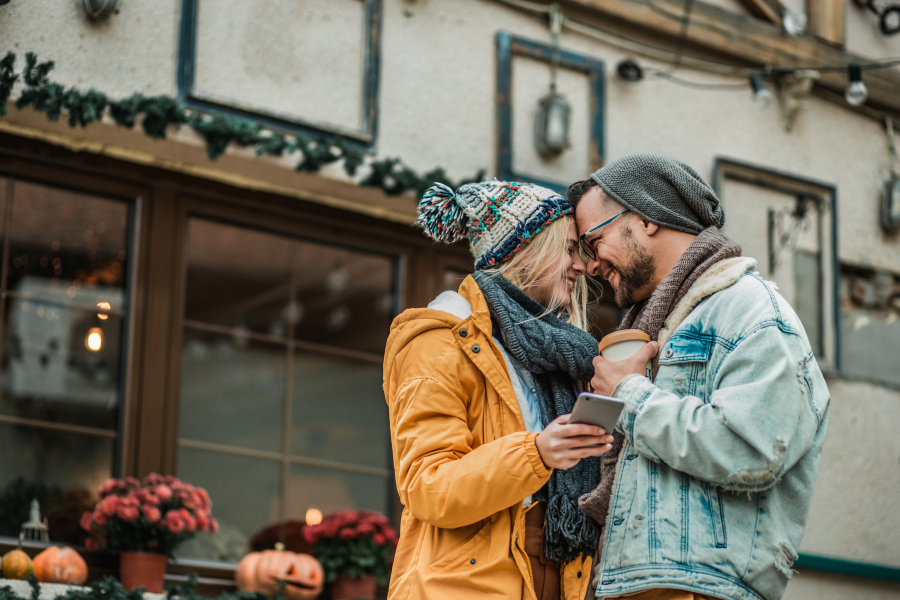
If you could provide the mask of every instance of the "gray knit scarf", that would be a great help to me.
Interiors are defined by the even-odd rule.
[[[719,233],[717,227],[709,227],[699,234],[649,298],[631,306],[618,329],[641,329],[655,341],[668,316],[698,278],[714,264],[724,259],[741,256],[741,247]],[[605,525],[612,493],[618,457],[624,445],[624,434],[617,430],[613,434],[614,441],[611,449],[602,455],[600,483],[597,488],[579,499],[580,508],[600,524]],[[594,564],[600,562],[597,556]]]
[[[590,381],[593,374],[592,360],[598,353],[597,341],[589,334],[555,316],[500,275],[477,272],[473,275],[485,298],[493,318],[500,328],[495,333],[511,356],[533,375],[541,411],[541,421],[545,426],[558,416],[571,412],[578,394],[577,381]],[[594,489],[599,481],[600,457],[590,457],[566,470],[555,469],[547,485],[549,496],[545,523],[544,554],[547,559],[555,561],[571,561],[580,554],[592,555],[598,548],[601,526],[578,508],[578,498]]]

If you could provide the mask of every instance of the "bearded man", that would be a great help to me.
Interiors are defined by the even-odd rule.
[[[598,598],[628,596],[628,600],[683,600],[701,598],[772,600],[783,596],[805,527],[827,423],[830,396],[801,322],[772,284],[759,278],[754,259],[742,257],[740,248],[718,232],[726,217],[717,195],[692,168],[667,156],[637,153],[614,161],[569,188],[589,274],[609,280],[619,306],[628,309],[621,328],[640,328],[654,340],[629,359],[616,362],[595,358],[594,391],[624,401],[612,449],[603,456],[600,486],[580,499],[580,507],[604,527],[595,562],[593,590]],[[653,359],[652,379],[644,376],[646,362]]]

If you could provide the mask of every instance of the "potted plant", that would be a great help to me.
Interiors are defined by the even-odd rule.
[[[313,553],[322,565],[325,572],[326,581],[332,584],[331,595],[333,600],[356,600],[360,598],[374,599],[377,583],[387,583],[390,575],[390,568],[397,543],[397,534],[386,517],[376,512],[364,510],[360,511],[338,511],[325,516],[319,525],[305,527],[304,538],[314,546]]]
[[[125,588],[145,587],[148,592],[162,593],[167,559],[178,545],[194,536],[198,532],[216,533],[219,525],[211,515],[211,501],[206,491],[184,483],[172,476],[164,476],[153,473],[141,481],[132,477],[106,480],[98,489],[100,500],[93,511],[84,512],[81,519],[81,527],[92,535],[85,540],[85,546],[90,552],[103,548],[120,554],[120,579]]]

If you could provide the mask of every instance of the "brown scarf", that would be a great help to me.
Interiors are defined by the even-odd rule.
[[[626,314],[618,329],[636,328],[645,331],[655,342],[668,316],[698,278],[713,265],[721,260],[741,255],[741,247],[719,233],[717,227],[709,227],[698,235],[650,297],[633,305]],[[613,434],[612,448],[601,456],[600,483],[593,491],[579,498],[579,508],[602,525],[605,525],[613,487],[618,457],[624,445],[624,434],[617,430]],[[653,364],[655,373],[657,362],[655,358]],[[595,559],[595,564],[599,564],[599,554]]]

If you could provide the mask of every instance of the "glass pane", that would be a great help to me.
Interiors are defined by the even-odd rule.
[[[178,547],[177,556],[237,561],[248,551],[247,540],[257,531],[269,523],[280,520],[281,462],[194,449],[181,446],[178,453],[177,476],[186,482],[206,489],[212,501],[212,515],[219,521],[220,529],[215,535],[199,534],[192,540]]]
[[[10,226],[10,248],[6,288],[17,295],[68,305],[100,306],[117,311],[124,310],[128,232],[128,204],[35,184],[17,181],[14,186],[13,202]]]
[[[196,219],[190,221],[185,315],[187,319],[228,326],[237,329],[285,337],[288,333],[288,300],[290,248],[289,240],[264,232]]]
[[[48,519],[50,539],[55,542],[83,545],[85,536],[79,529],[78,523],[82,512],[91,508],[96,501],[94,493],[98,486],[112,475],[115,440],[54,430],[24,427],[0,423],[0,456],[7,457],[0,472],[0,535],[17,537],[22,524],[27,521],[31,501],[34,497],[40,502],[42,515]]]
[[[285,388],[286,347],[251,341],[246,337],[214,334],[185,329],[182,356],[179,438],[253,449],[277,452],[281,452]]]
[[[49,304],[41,301],[11,298],[7,302],[4,317],[2,359],[0,363],[0,413],[13,416],[116,430],[120,381],[120,358],[122,354],[122,317],[101,314],[74,307]]]
[[[296,274],[296,293],[298,312],[297,339],[368,352],[379,355],[383,354],[395,304],[393,289],[393,262],[391,258],[301,241],[298,245],[298,266]]]
[[[844,375],[864,380],[889,383],[896,386],[900,385],[900,361],[897,356],[900,345],[900,274],[843,265],[841,272],[841,370]]]
[[[291,450],[294,455],[386,469],[390,463],[389,427],[388,412],[382,388],[382,365],[344,358],[296,351],[293,364],[294,371],[293,392]]]
[[[291,466],[287,487],[287,519],[304,520],[307,509],[316,508],[324,514],[338,510],[373,510],[388,516],[389,498],[389,477],[340,471],[297,464]]]

